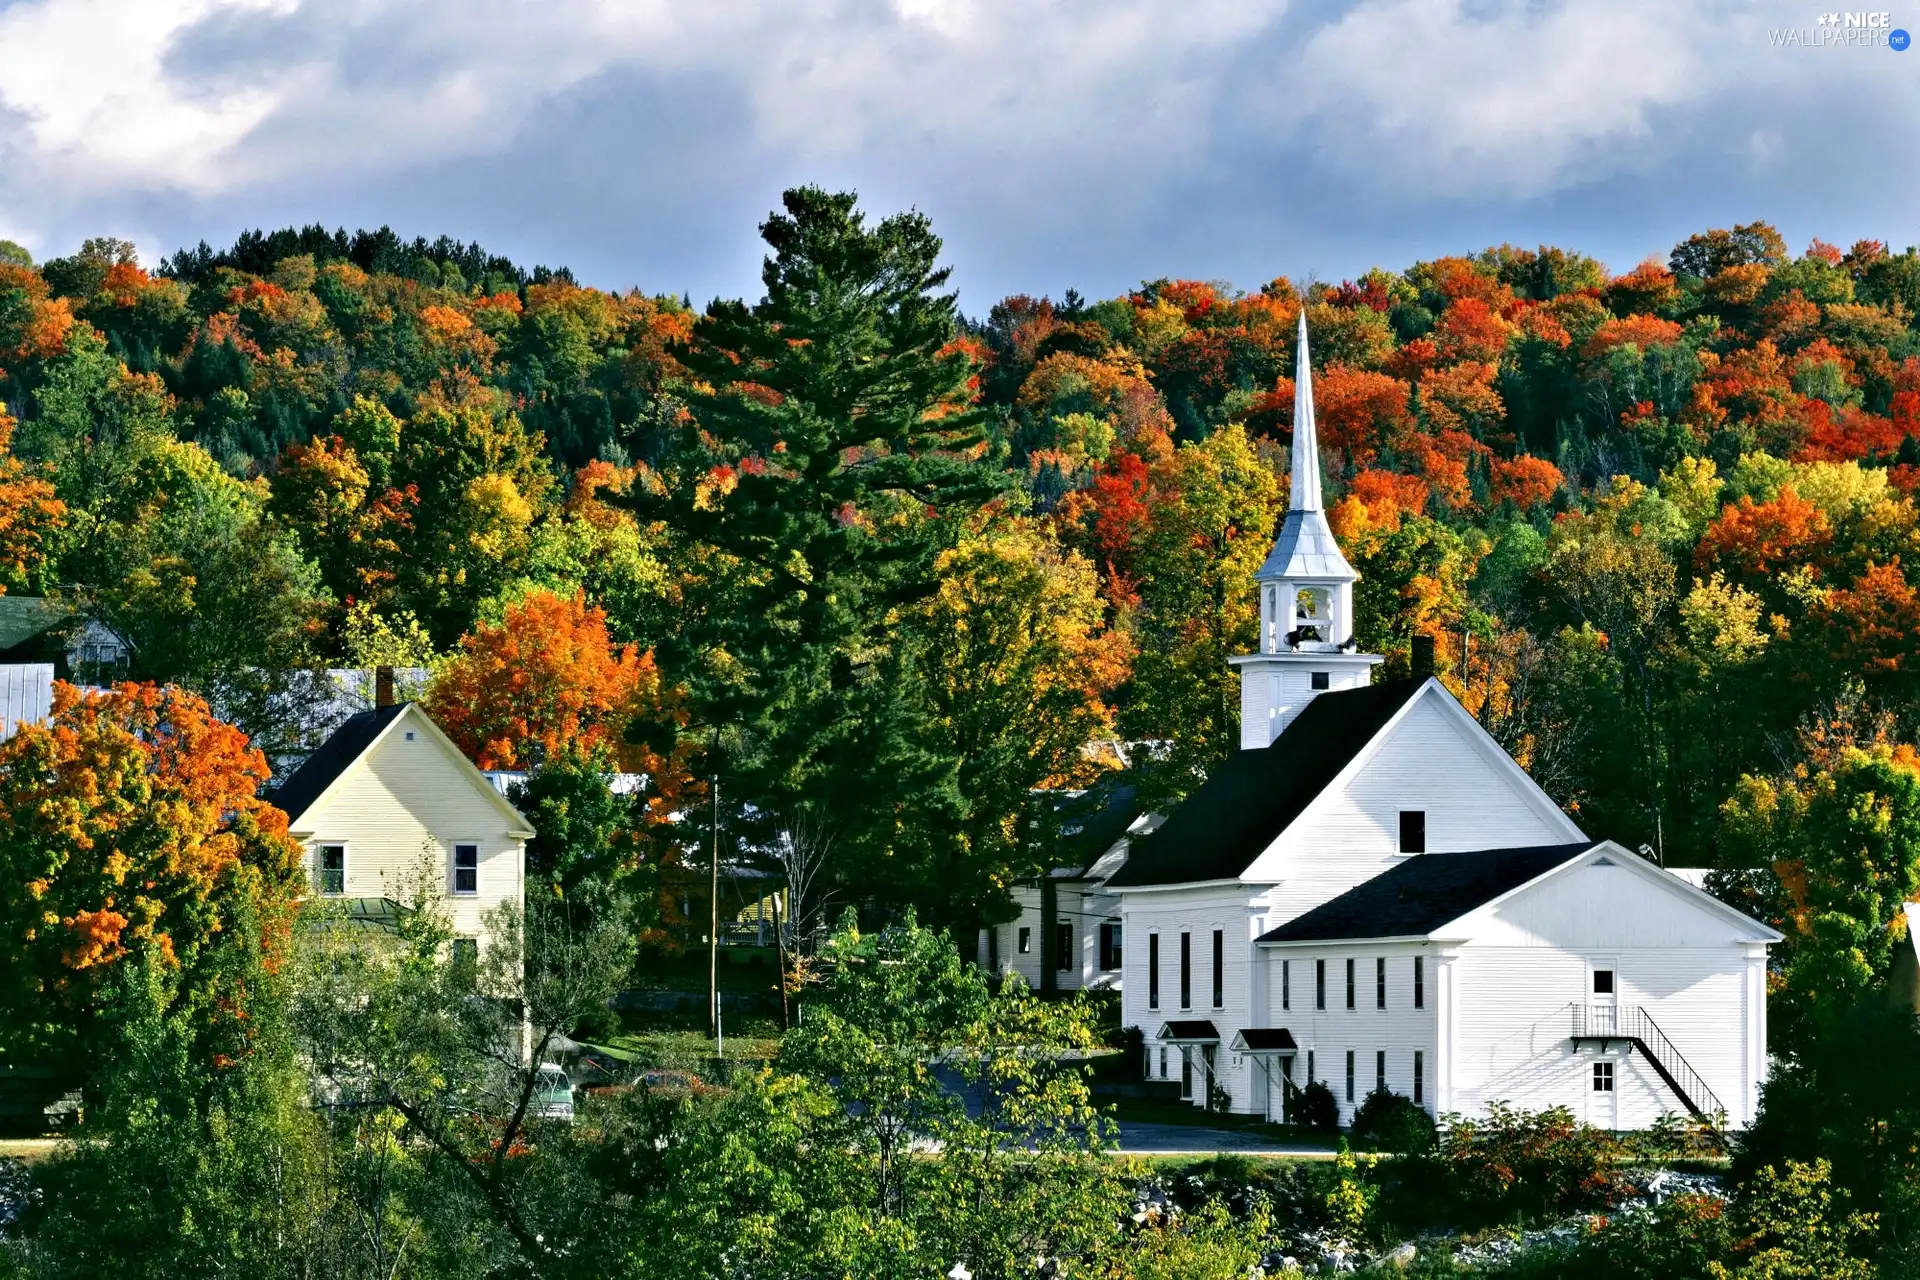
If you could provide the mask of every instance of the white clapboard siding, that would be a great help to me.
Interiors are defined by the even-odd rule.
[[[1489,753],[1483,732],[1448,707],[1444,691],[1432,685],[1384,732],[1347,781],[1318,797],[1241,878],[1252,882],[1279,881],[1273,924],[1277,925],[1387,870],[1398,861],[1399,811],[1424,810],[1428,854],[1561,843],[1579,839],[1579,833],[1525,777]]]
[[[1751,1122],[1754,1086],[1746,1047],[1759,1026],[1748,998],[1748,963],[1738,948],[1625,949],[1591,957],[1551,948],[1467,945],[1453,961],[1454,1008],[1448,1033],[1452,1054],[1448,1108],[1473,1115],[1495,1100],[1533,1108],[1564,1104],[1585,1119],[1593,1103],[1590,1066],[1600,1052],[1595,1045],[1572,1045],[1573,1005],[1587,1001],[1590,964],[1596,960],[1616,969],[1619,1005],[1643,1007],[1723,1103],[1736,1127]],[[1665,1112],[1683,1112],[1683,1105],[1641,1058],[1617,1044],[1608,1056],[1616,1060],[1620,1113],[1612,1128],[1644,1128]]]
[[[1269,1025],[1289,1029],[1299,1047],[1292,1076],[1297,1085],[1307,1084],[1307,1053],[1314,1051],[1313,1078],[1328,1085],[1339,1104],[1343,1125],[1376,1086],[1377,1052],[1387,1053],[1387,1086],[1407,1098],[1413,1095],[1414,1053],[1423,1054],[1421,1104],[1435,1111],[1437,1024],[1433,948],[1421,944],[1383,943],[1361,946],[1274,949],[1269,955]],[[1424,958],[1423,1007],[1414,1007],[1414,956]],[[1317,1008],[1315,971],[1318,960],[1326,964],[1326,1009]],[[1345,1053],[1351,1049],[1356,1054],[1354,1094],[1350,1100],[1345,1093]],[[1355,1008],[1346,1008],[1346,960],[1355,964]],[[1378,963],[1386,959],[1387,985],[1386,1008],[1378,1007]]]
[[[318,847],[331,844],[346,845],[346,897],[408,899],[418,883],[444,894],[455,934],[489,943],[483,916],[503,902],[522,902],[524,889],[523,840],[487,781],[471,772],[438,734],[414,722],[425,714],[412,707],[386,734],[344,772],[323,797],[300,818],[299,829],[309,852],[309,867],[318,884]],[[478,893],[452,897],[452,852],[456,842],[479,845]]]
[[[50,717],[54,666],[50,663],[30,663],[26,664],[0,664],[0,741],[11,737],[19,725],[40,723]]]
[[[1235,1111],[1257,1111],[1257,1076],[1249,1063],[1234,1064],[1226,1048],[1237,1030],[1272,1025],[1262,1020],[1264,1002],[1256,998],[1256,988],[1264,990],[1264,974],[1256,974],[1255,936],[1267,929],[1265,904],[1242,885],[1226,885],[1155,892],[1129,892],[1123,895],[1123,1018],[1126,1025],[1139,1026],[1150,1046],[1165,1022],[1186,1019],[1210,1019],[1221,1035],[1216,1058],[1217,1082],[1231,1094]],[[1212,933],[1217,929],[1223,933],[1222,1005],[1212,1004]],[[1180,936],[1184,931],[1192,936],[1190,1002],[1183,1006],[1180,1000]],[[1149,938],[1159,935],[1159,1007],[1149,1007],[1150,984],[1147,969],[1152,949]],[[1178,1053],[1169,1054],[1168,1078],[1179,1077]],[[1158,1075],[1158,1053],[1150,1056]]]
[[[1119,917],[1118,897],[1081,881],[1061,881],[1056,884],[1056,911],[1059,919],[1073,926],[1073,945],[1068,965],[1055,973],[1056,989],[1065,992],[1111,985],[1120,975],[1099,969],[1099,929],[1101,922]],[[1018,974],[1033,990],[1041,988],[1041,891],[1037,884],[1025,883],[1014,886],[1011,892],[1020,914],[1013,920],[983,930],[979,951],[982,964],[996,957],[999,971]],[[1029,948],[1024,954],[1019,949],[1020,930],[1028,930]]]

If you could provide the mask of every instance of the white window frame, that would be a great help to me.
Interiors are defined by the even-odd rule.
[[[316,895],[325,898],[347,898],[348,874],[352,858],[348,842],[339,840],[327,840],[313,842],[313,882]],[[325,871],[324,862],[325,850],[339,848],[341,856],[341,866],[340,871],[341,887],[338,893],[325,890]]]
[[[480,840],[460,840],[449,843],[449,891],[453,897],[470,898],[479,896],[479,870],[482,857]],[[474,863],[473,867],[474,887],[470,890],[459,889],[459,878],[461,869],[459,865],[459,851],[463,848],[471,848],[474,852]]]

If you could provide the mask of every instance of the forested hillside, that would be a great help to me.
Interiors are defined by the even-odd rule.
[[[1088,742],[1168,743],[1132,756],[1150,789],[1184,791],[1236,740],[1228,657],[1254,645],[1252,578],[1284,506],[1296,315],[1307,309],[1331,518],[1360,574],[1361,643],[1404,671],[1411,635],[1435,635],[1444,679],[1588,830],[1692,864],[1758,856],[1724,833],[1765,806],[1743,774],[1783,776],[1843,740],[1867,743],[1910,727],[1920,610],[1910,572],[1919,561],[1920,257],[1873,242],[1792,252],[1766,223],[1705,232],[1618,273],[1570,249],[1503,247],[1312,286],[1279,277],[1254,291],[1161,278],[1107,301],[1011,297],[969,320],[949,292],[932,228],[916,214],[864,222],[849,198],[806,190],[767,223],[766,297],[694,310],[674,297],[607,293],[461,245],[307,229],[180,253],[151,269],[110,239],[40,265],[0,242],[0,580],[11,593],[60,595],[134,644],[133,674],[220,694],[268,742],[259,672],[439,659],[501,632],[511,605],[540,593],[583,600],[568,626],[603,626],[646,667],[646,703],[615,736],[662,775],[713,777],[862,892],[916,903],[937,922],[965,921],[1036,857],[1020,823],[1032,787],[1094,781],[1119,758]]]

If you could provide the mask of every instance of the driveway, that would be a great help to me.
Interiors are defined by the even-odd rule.
[[[1203,1156],[1222,1153],[1286,1156],[1310,1159],[1331,1159],[1334,1153],[1329,1147],[1281,1143],[1264,1134],[1242,1129],[1121,1119],[1118,1123],[1118,1148],[1121,1152],[1134,1154]]]

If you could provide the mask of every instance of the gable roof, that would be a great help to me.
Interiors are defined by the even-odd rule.
[[[1259,937],[1259,943],[1286,943],[1424,936],[1601,845],[1604,841],[1584,841],[1570,844],[1417,855]]]
[[[1316,695],[1268,748],[1239,751],[1229,757],[1150,835],[1134,839],[1128,861],[1107,883],[1118,888],[1226,880],[1239,876],[1320,795],[1420,690],[1427,681],[1418,677]]]
[[[274,805],[287,813],[290,823],[297,824],[300,818],[341,775],[370,748],[405,709],[406,704],[396,704],[357,713],[342,723],[269,798]]]
[[[464,776],[512,825],[510,834],[527,839],[534,834],[527,820],[415,702],[403,702],[355,714],[347,720],[268,799],[288,814],[290,829],[299,832],[304,815],[318,804],[351,767],[383,739],[396,723],[408,718],[433,739]]]
[[[48,632],[72,616],[70,611],[42,597],[0,593],[0,651],[12,650]]]

